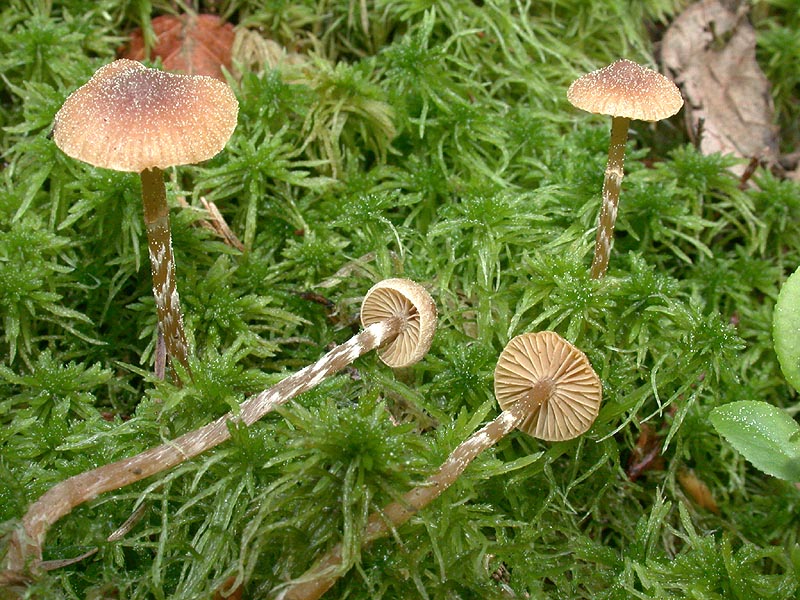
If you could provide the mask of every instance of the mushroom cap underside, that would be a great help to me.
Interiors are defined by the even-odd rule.
[[[437,314],[436,305],[427,290],[415,282],[400,278],[392,278],[378,282],[367,292],[362,303],[361,314],[362,325],[366,327],[372,324],[398,317],[403,319],[404,323],[398,336],[377,352],[381,360],[389,366],[395,368],[409,366],[419,361],[429,350],[437,326]]]
[[[553,331],[522,334],[512,339],[501,353],[494,373],[494,387],[497,400],[503,410],[507,410],[526,397],[539,382],[546,382],[550,391],[546,399],[521,421],[518,428],[535,437],[549,441],[560,441],[577,437],[589,429],[597,416],[602,398],[602,385],[585,354]]]
[[[213,77],[174,74],[149,68],[136,61],[121,59],[101,67],[89,81],[70,95],[55,117],[53,135],[56,145],[69,156],[96,166],[120,171],[140,172],[146,169],[197,163],[209,159],[222,150],[235,128],[238,114],[238,102],[229,86]]]
[[[683,105],[683,99],[677,86],[668,78],[662,74],[633,62],[623,59],[585,75],[574,81],[567,91],[567,99],[573,106],[589,112],[646,121],[655,121],[667,118],[677,113]]]

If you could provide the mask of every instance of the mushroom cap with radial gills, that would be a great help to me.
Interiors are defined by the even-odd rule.
[[[211,158],[223,149],[236,126],[238,113],[238,101],[229,86],[213,77],[175,74],[149,68],[136,61],[121,59],[101,67],[88,82],[71,94],[55,116],[53,138],[57,146],[69,156],[98,167],[128,172],[139,172],[150,169],[197,163]]]
[[[399,317],[405,322],[396,338],[378,351],[378,355],[385,364],[394,368],[409,366],[419,361],[428,352],[436,329],[437,319],[436,305],[427,290],[416,282],[400,278],[392,278],[378,282],[367,292],[362,303],[361,314],[361,323],[365,327],[375,323]]]
[[[508,410],[518,402],[527,400],[528,396],[537,385],[544,385],[549,392],[539,405],[523,421],[517,428],[534,437],[548,441],[561,441],[577,437],[589,429],[597,416],[602,398],[602,385],[585,354],[553,331],[521,334],[511,340],[501,353],[494,374],[495,395],[502,410]]]
[[[678,88],[669,78],[658,72],[628,60],[622,59],[602,68],[582,76],[573,82],[567,92],[567,99],[574,106],[588,112],[645,121],[656,121],[667,118],[677,113],[683,105],[683,99]]]

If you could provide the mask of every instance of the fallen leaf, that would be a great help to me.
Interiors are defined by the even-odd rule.
[[[683,489],[692,499],[697,505],[714,513],[719,515],[719,508],[709,488],[695,473],[692,469],[684,469],[678,472],[677,477],[680,484]]]
[[[778,132],[773,123],[774,109],[769,82],[756,62],[755,53],[756,38],[754,29],[747,19],[747,4],[734,12],[717,0],[704,0],[688,7],[669,27],[662,41],[661,55],[662,63],[682,90],[686,103],[685,113],[690,131],[703,154],[719,153],[730,154],[743,158],[754,158],[771,166],[776,162],[778,153]],[[746,168],[746,163],[732,168],[735,174],[741,178]]]
[[[654,470],[658,471],[663,470],[665,461],[661,453],[662,445],[662,437],[656,434],[653,428],[646,424],[642,424],[636,444],[632,450],[627,463],[626,473],[631,481],[636,481],[646,470]]]
[[[215,592],[213,599],[216,600],[241,600],[243,592],[242,584],[235,585],[237,580],[236,576],[229,576]]]
[[[165,70],[173,71],[192,75],[207,75],[225,81],[222,68],[231,70],[231,51],[235,36],[232,24],[222,21],[217,15],[201,14],[184,14],[179,16],[163,15],[152,19],[151,24],[156,37],[156,44],[150,54],[150,58],[160,57]],[[130,45],[121,57],[136,60],[147,58],[142,30],[137,28],[131,35]]]

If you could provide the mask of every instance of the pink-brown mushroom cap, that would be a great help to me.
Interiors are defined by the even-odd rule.
[[[683,99],[678,88],[672,81],[662,74],[633,62],[622,59],[598,70],[586,74],[574,81],[567,91],[567,99],[574,106],[588,112],[645,121],[655,121],[667,118],[677,113],[683,105]]]
[[[69,156],[96,166],[125,172],[140,172],[147,169],[197,163],[211,158],[222,150],[235,128],[238,114],[238,102],[229,86],[213,77],[174,74],[148,68],[136,61],[121,59],[99,68],[89,81],[69,96],[55,117],[53,138],[57,146]]]

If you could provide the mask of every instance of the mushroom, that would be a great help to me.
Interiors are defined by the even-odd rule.
[[[495,395],[502,410],[510,410],[520,401],[527,406],[525,420],[517,427],[534,437],[548,441],[561,441],[574,438],[586,432],[597,417],[602,397],[602,385],[585,354],[553,331],[519,335],[511,340],[500,355],[495,371],[494,383]]]
[[[432,502],[458,478],[475,457],[496,443],[515,428],[541,439],[556,441],[571,439],[585,432],[597,416],[602,393],[601,383],[585,354],[554,332],[525,333],[512,339],[500,355],[495,372],[495,393],[502,410],[501,414],[453,450],[441,467],[422,484],[405,494],[402,499],[369,516],[361,544],[365,546],[386,535],[409,520],[414,514]],[[287,585],[276,597],[280,600],[315,600],[323,595],[342,574],[343,546],[338,543],[322,557],[303,575]]]
[[[57,146],[67,155],[95,166],[119,171],[140,173],[144,219],[146,225],[154,293],[160,329],[163,334],[168,355],[188,369],[188,352],[176,282],[166,192],[162,170],[171,166],[197,163],[213,157],[223,149],[236,125],[239,105],[231,89],[224,83],[211,77],[174,74],[148,68],[136,61],[122,59],[103,66],[88,81],[69,96],[55,116],[53,138]]]
[[[250,426],[277,407],[316,386],[327,377],[341,370],[369,351],[384,347],[398,365],[407,366],[422,359],[430,347],[436,324],[436,309],[434,301],[423,287],[409,280],[389,279],[378,283],[367,292],[362,303],[362,318],[371,320],[360,333],[328,352],[321,359],[243,402],[236,414],[231,412],[204,426],[157,447],[149,449],[133,457],[120,460],[74,476],[55,485],[33,503],[23,518],[21,528],[14,532],[6,560],[8,573],[20,573],[30,560],[34,570],[41,561],[44,538],[49,527],[76,507],[106,492],[126,486],[173,467],[230,439],[229,421]],[[375,314],[383,314],[383,319],[373,319]],[[405,356],[399,356],[400,352],[395,346],[405,351]]]
[[[612,243],[621,183],[624,172],[624,154],[630,120],[656,121],[667,118],[677,113],[684,104],[678,87],[662,74],[627,60],[618,60],[610,65],[582,76],[573,82],[567,92],[567,99],[573,106],[592,113],[612,116],[612,125],[608,158],[602,193],[602,201],[591,273],[592,278],[601,279],[607,270]]]
[[[417,362],[426,354],[429,349],[436,326],[436,308],[429,294],[422,287],[410,280],[396,278],[381,281],[374,285],[367,293],[361,309],[361,323],[365,328],[375,323],[388,320],[397,315],[409,315],[404,319],[402,331],[394,340],[378,351],[379,358],[390,367],[397,368],[408,366]]]

